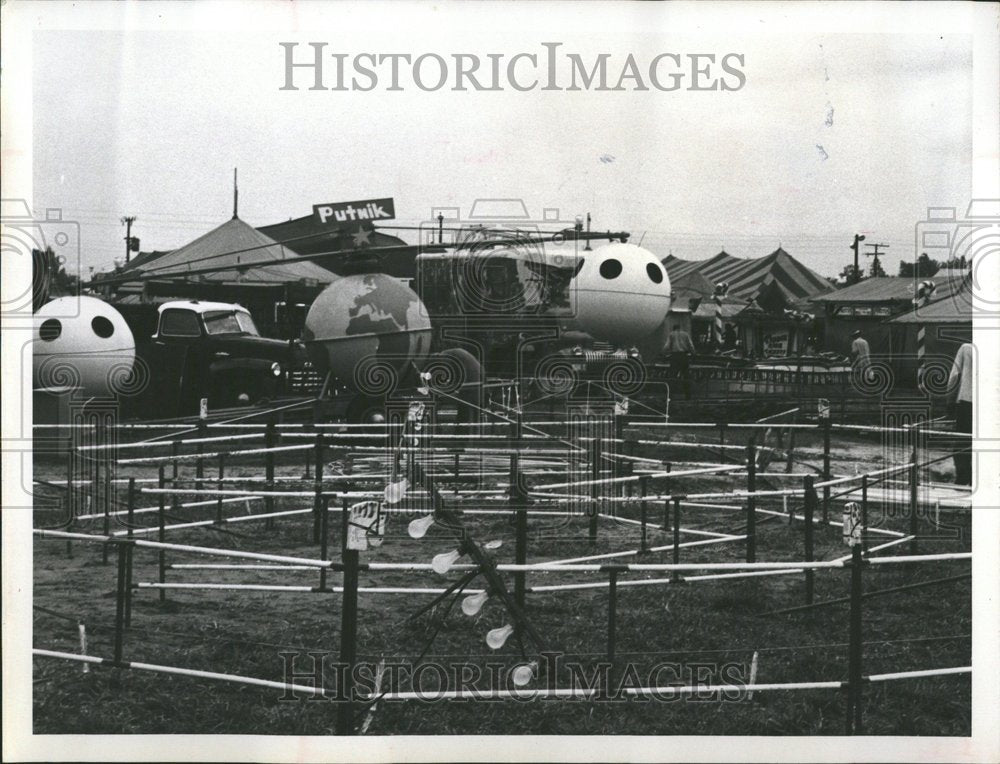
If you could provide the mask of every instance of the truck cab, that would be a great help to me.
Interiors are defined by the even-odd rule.
[[[262,337],[247,309],[237,304],[191,300],[169,301],[159,306],[156,330],[152,336],[147,361],[153,379],[161,382],[158,401],[176,400],[177,415],[197,414],[200,398],[208,398],[210,408],[223,408],[260,403],[283,394],[286,390],[289,370],[305,363],[305,349],[300,343]]]

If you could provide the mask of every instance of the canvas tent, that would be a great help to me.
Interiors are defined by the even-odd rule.
[[[697,261],[685,260],[670,254],[661,261],[667,271],[672,283],[684,277],[690,273],[698,271],[699,266],[703,265],[707,261]]]
[[[298,255],[235,216],[227,222],[179,248],[143,262],[130,268],[148,278],[152,277],[156,280],[189,280],[218,284],[265,285],[285,284],[311,280],[315,282],[329,283],[334,277],[330,271],[311,262],[298,260]],[[278,260],[292,260],[287,263],[272,263]],[[200,272],[210,268],[212,272]]]
[[[703,264],[698,270],[714,283],[727,282],[729,286],[729,295],[749,300],[756,299],[764,288],[774,284],[788,305],[833,290],[832,284],[801,263],[779,247],[772,253],[762,258],[744,259],[734,257],[723,251]]]
[[[781,349],[772,352],[796,352],[803,347],[812,327],[788,317],[784,310],[805,308],[811,298],[833,290],[833,285],[780,248],[766,256],[752,259],[737,258],[723,250],[705,261],[690,261],[670,256],[663,260],[675,292],[688,300],[699,293],[704,293],[700,304],[695,307],[693,318],[694,332],[700,336],[707,336],[708,324],[714,316],[715,308],[712,296],[716,283],[728,282],[728,292],[723,302],[723,320],[736,325],[741,344],[747,353],[761,354],[767,346]]]
[[[180,248],[135,261],[109,276],[113,279],[103,288],[119,300],[131,295],[141,295],[141,302],[151,304],[161,301],[164,296],[237,302],[248,308],[262,331],[273,336],[296,336],[307,306],[324,287],[337,278],[335,274],[311,262],[299,259],[298,255],[237,217],[233,218]],[[135,281],[122,280],[131,275],[138,277]]]

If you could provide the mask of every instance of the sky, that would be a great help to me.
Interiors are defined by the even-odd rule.
[[[134,215],[143,250],[176,248],[229,219],[232,213],[232,171],[239,167],[240,217],[257,227],[308,214],[316,203],[393,196],[398,224],[420,225],[436,206],[460,207],[464,216],[477,198],[522,198],[534,217],[554,207],[566,221],[590,211],[595,229],[625,229],[660,257],[707,258],[723,249],[739,257],[762,257],[780,246],[824,276],[835,277],[850,261],[854,233],[889,245],[882,263],[890,275],[914,255],[914,227],[930,207],[965,207],[970,196],[972,152],[972,39],[959,34],[780,33],[763,23],[744,31],[671,22],[670,11],[632,6],[610,19],[605,6],[563,6],[528,23],[520,8],[502,19],[467,8],[434,15],[432,5],[393,21],[391,7],[335,7],[314,25],[291,19],[284,29],[42,30],[33,34],[33,209],[61,208],[64,219],[79,222],[82,267],[101,271],[123,256],[123,215]],[[641,63],[662,52],[743,54],[746,84],[737,91],[516,92],[388,91],[340,92],[307,90],[308,76],[297,74],[298,91],[284,91],[284,41],[297,41],[303,58],[309,41],[328,42],[328,52],[363,53],[544,53],[541,42],[561,41],[560,52],[609,53],[609,70],[617,73],[629,52]]]

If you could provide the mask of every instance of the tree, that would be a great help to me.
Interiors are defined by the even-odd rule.
[[[853,264],[847,264],[842,270],[836,280],[844,285],[849,285],[860,281],[863,277],[863,273],[858,273],[855,279],[855,269]]]
[[[887,275],[882,266],[881,263],[876,256],[873,260],[870,270],[870,277],[884,277]]]
[[[922,253],[917,260],[916,265],[916,273],[914,273],[914,263],[904,261],[900,261],[899,276],[908,277],[929,277],[933,276],[939,271],[942,266],[940,262],[929,257],[926,253]]]
[[[44,250],[32,249],[33,275],[32,287],[33,291],[32,298],[33,310],[36,310],[53,298],[77,293],[79,288],[79,281],[77,277],[66,272],[64,266],[49,246]]]

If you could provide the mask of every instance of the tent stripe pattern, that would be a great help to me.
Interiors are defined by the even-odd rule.
[[[834,288],[830,282],[802,264],[780,248],[765,257],[754,259],[737,258],[723,251],[706,261],[692,262],[670,256],[664,262],[671,279],[677,279],[693,271],[699,272],[713,283],[729,282],[729,296],[749,300],[756,298],[763,288],[773,283],[789,303],[832,291]]]

